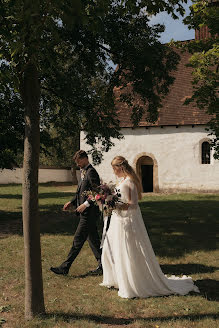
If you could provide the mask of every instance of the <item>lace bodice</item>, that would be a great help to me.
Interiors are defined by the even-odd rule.
[[[131,178],[127,177],[127,178],[118,183],[116,190],[120,192],[121,196],[121,201],[128,204],[130,209],[132,208],[133,209],[137,207],[138,205],[138,194],[136,186],[132,180]]]

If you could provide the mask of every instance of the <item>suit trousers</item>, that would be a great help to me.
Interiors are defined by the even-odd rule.
[[[75,233],[72,247],[67,257],[66,261],[64,261],[61,265],[62,269],[63,268],[69,269],[71,265],[79,253],[85,242],[87,239],[95,257],[99,264],[101,263],[101,257],[100,240],[97,229],[96,220],[97,222],[97,217],[99,217],[99,213],[95,210],[91,209],[91,210],[88,216],[86,213],[81,213],[80,216],[80,220],[77,229]],[[87,210],[84,211],[87,212]]]

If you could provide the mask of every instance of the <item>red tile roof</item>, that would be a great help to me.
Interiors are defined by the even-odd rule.
[[[156,126],[179,125],[200,125],[207,124],[210,120],[210,116],[206,114],[205,110],[201,110],[194,106],[194,104],[184,105],[183,104],[186,98],[191,96],[193,92],[191,81],[192,81],[192,68],[185,66],[188,62],[190,56],[189,52],[180,54],[181,58],[177,71],[174,72],[175,80],[173,84],[170,89],[169,93],[162,102],[163,106],[159,111],[159,117],[156,123],[154,124],[148,122],[144,119],[140,120],[139,126]],[[118,102],[117,104],[119,120],[120,120],[120,127],[132,127],[133,125],[131,121],[131,111],[127,106],[123,104]]]

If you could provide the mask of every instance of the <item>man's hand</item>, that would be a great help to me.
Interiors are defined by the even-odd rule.
[[[84,204],[81,204],[81,205],[77,207],[76,211],[80,213],[81,213],[88,207]]]
[[[63,211],[65,211],[69,209],[72,205],[70,201],[66,203],[63,207]]]

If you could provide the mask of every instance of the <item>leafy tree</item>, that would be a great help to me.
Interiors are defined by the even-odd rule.
[[[212,146],[215,150],[214,155],[215,158],[219,158],[219,99],[218,95],[219,81],[219,1],[210,1],[201,0],[197,1],[193,1],[194,3],[190,8],[191,12],[190,15],[185,18],[184,21],[189,27],[198,30],[206,26],[211,34],[210,38],[192,41],[182,47],[192,53],[189,64],[193,69],[193,94],[191,98],[186,101],[186,104],[193,102],[202,110],[206,110],[208,114],[212,115],[212,119],[210,121],[208,130],[212,136]]]
[[[1,47],[1,57],[6,65],[1,84],[8,74],[6,86],[21,104],[16,107],[15,115],[23,109],[25,126],[23,173],[23,223],[24,229],[26,290],[25,295],[25,318],[31,318],[36,314],[44,312],[38,209],[38,173],[40,142],[40,130],[42,139],[47,139],[46,134],[52,125],[59,137],[64,139],[78,134],[79,129],[85,130],[87,143],[92,146],[93,159],[97,162],[101,160],[102,151],[107,151],[113,145],[112,138],[121,138],[115,105],[114,87],[120,88],[119,99],[133,109],[133,122],[135,126],[144,114],[144,103],[148,104],[147,120],[154,121],[157,117],[157,111],[173,80],[170,72],[176,68],[178,58],[171,48],[160,44],[157,37],[164,29],[162,25],[150,26],[148,16],[163,11],[168,11],[173,17],[184,12],[182,5],[186,0],[157,1],[141,0],[126,0],[122,1],[104,0],[95,1],[89,0],[60,1],[24,0],[1,0],[0,5],[2,34],[0,43]],[[109,59],[118,65],[116,72],[108,65]],[[137,95],[141,100],[138,106],[135,101]],[[7,98],[2,97],[3,105],[7,102]],[[10,145],[6,145],[5,149],[10,149]],[[100,142],[101,148],[96,147]]]
[[[19,95],[13,88],[11,84],[10,73],[10,67],[3,62],[1,64],[1,76],[0,93],[1,105],[0,128],[0,168],[11,168],[17,164],[16,157],[21,153],[23,153],[23,146],[24,124],[24,116],[22,103],[21,99]]]
[[[73,184],[77,184],[77,180],[76,171],[78,168],[73,160],[72,156],[80,147],[80,133],[76,134],[75,132],[73,136],[63,138],[59,135],[58,135],[56,130],[51,126],[49,130],[43,132],[43,138],[47,140],[42,144],[42,136],[41,139],[41,149],[39,162],[41,168],[45,166],[46,167],[51,166],[49,167],[54,167],[67,168],[71,169],[72,181]]]

